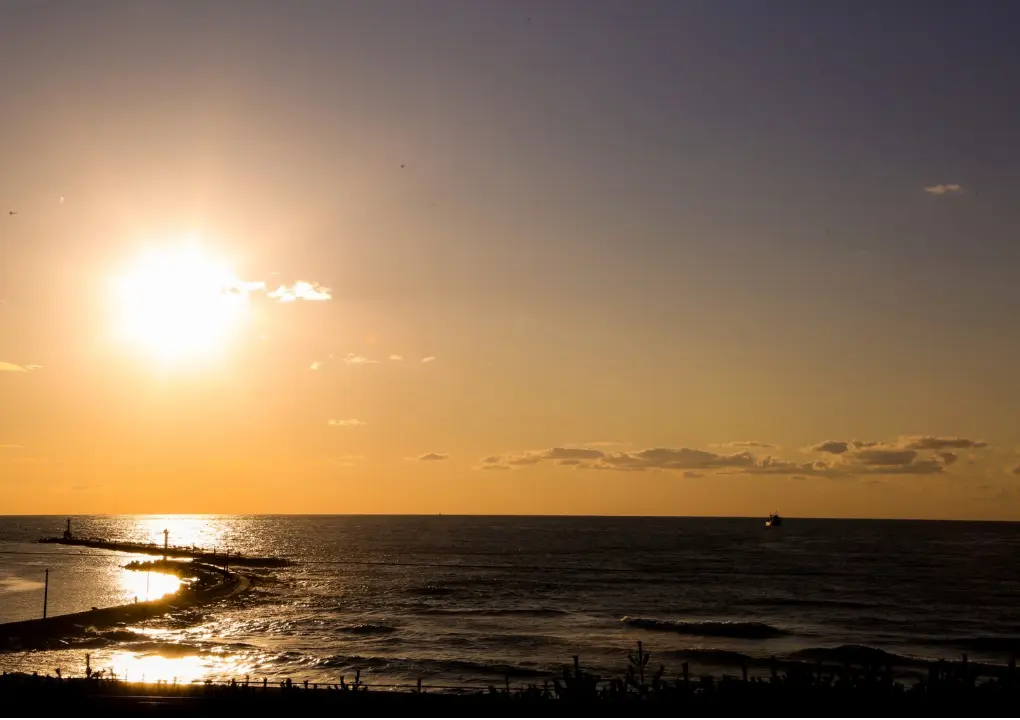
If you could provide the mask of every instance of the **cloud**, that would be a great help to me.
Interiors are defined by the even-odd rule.
[[[394,361],[402,361],[404,360],[403,356],[396,354],[394,354],[389,357],[389,360]]]
[[[43,368],[43,365],[33,364],[20,365],[12,363],[0,361],[0,372],[31,372]]]
[[[748,440],[744,440],[742,441],[734,441],[713,445],[713,447],[725,447],[750,449],[754,448],[769,449],[773,449],[775,446],[771,444],[758,441]]]
[[[313,371],[321,369],[325,363],[322,361],[313,361],[310,366],[310,370],[314,370]]]
[[[959,461],[959,456],[947,449],[975,449],[985,447],[985,442],[956,437],[902,436],[897,442],[827,440],[811,446],[807,451],[827,455],[804,462],[793,461],[753,452],[753,448],[768,445],[757,441],[740,441],[724,445],[751,448],[732,453],[685,447],[675,448],[661,447],[625,452],[611,452],[589,447],[556,446],[548,449],[492,455],[482,460],[482,466],[522,467],[549,463],[589,470],[637,472],[648,471],[679,471],[687,478],[698,478],[710,474],[784,475],[799,477],[847,478],[859,476],[908,475],[931,475],[941,473]]]
[[[886,466],[907,465],[914,461],[917,455],[917,451],[909,449],[868,449],[855,451],[853,454],[853,459],[862,464],[868,466]]]
[[[425,461],[440,461],[445,460],[449,458],[449,454],[444,454],[429,452],[419,457],[418,460]]]
[[[6,450],[23,449],[24,447],[23,445],[13,444],[0,444],[0,450]]]
[[[332,456],[324,459],[325,463],[331,467],[348,468],[356,467],[359,463],[359,461],[364,459],[363,455],[345,454],[344,455]]]
[[[962,185],[955,184],[939,184],[925,187],[924,192],[933,195],[939,196],[951,194],[957,194],[963,191]]]
[[[299,281],[292,286],[281,286],[275,291],[268,293],[269,297],[276,299],[283,303],[293,302],[300,299],[310,301],[323,301],[332,299],[331,291],[327,288],[321,286],[315,283],[304,281]]]
[[[437,357],[433,356],[429,356],[422,358],[421,362],[424,363],[430,363],[435,361]]]
[[[899,443],[903,448],[915,450],[931,450],[935,451],[949,449],[978,449],[986,447],[987,443],[983,441],[956,437],[916,436],[900,437]]]
[[[828,440],[811,447],[810,450],[816,452],[840,455],[849,451],[852,444],[846,441],[840,441]]]
[[[689,448],[654,448],[633,452],[608,453],[593,448],[555,447],[545,450],[486,457],[483,463],[516,466],[535,465],[544,462],[578,461],[569,463],[586,469],[632,471],[655,470],[696,470],[753,467],[757,459],[748,452],[727,455]]]
[[[482,469],[488,471],[509,471],[512,469],[510,466],[502,464],[487,464],[482,466]]]
[[[327,425],[335,427],[353,427],[366,425],[367,423],[358,419],[329,419]]]
[[[744,468],[753,467],[758,460],[748,451],[729,455],[720,454],[704,450],[688,448],[652,448],[631,453],[618,453],[607,455],[600,461],[607,466],[616,469],[697,470],[731,468]]]
[[[352,353],[349,353],[344,359],[345,364],[351,365],[372,364],[378,363],[378,361],[369,359],[363,356]]]
[[[598,459],[604,457],[604,453],[598,449],[582,448],[555,447],[549,450],[544,453],[542,459],[551,460],[559,460],[574,459],[583,460]]]
[[[955,453],[949,452],[939,452],[935,454],[942,460],[944,465],[952,465],[958,461],[958,457]]]

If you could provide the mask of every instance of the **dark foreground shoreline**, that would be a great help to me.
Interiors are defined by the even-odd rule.
[[[603,681],[576,664],[550,683],[525,688],[495,687],[441,693],[422,686],[404,691],[369,688],[359,683],[327,684],[248,682],[179,684],[133,683],[101,677],[65,678],[16,673],[0,675],[0,697],[22,716],[143,717],[203,716],[211,717],[438,716],[472,717],[541,716],[714,716],[805,717],[882,716],[977,716],[1016,717],[1020,711],[1020,679],[1012,672],[1001,677],[979,679],[964,666],[946,663],[933,666],[929,677],[909,687],[896,682],[880,669],[850,669],[829,674],[791,667],[766,679],[728,677],[667,680],[657,673],[647,677],[638,665],[618,680]]]

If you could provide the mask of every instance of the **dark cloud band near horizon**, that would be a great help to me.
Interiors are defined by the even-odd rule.
[[[939,475],[959,460],[957,455],[944,449],[978,449],[988,447],[986,442],[956,437],[902,436],[896,441],[885,443],[874,441],[825,441],[810,447],[810,451],[823,456],[810,461],[796,462],[761,454],[756,455],[749,450],[728,454],[693,448],[651,448],[629,452],[610,452],[588,447],[554,447],[544,450],[494,455],[482,459],[480,468],[505,470],[548,463],[576,469],[628,472],[657,471],[683,471],[688,478],[701,477],[708,473],[732,474],[809,476],[834,478],[870,475]],[[764,443],[754,443],[753,447],[770,447]]]

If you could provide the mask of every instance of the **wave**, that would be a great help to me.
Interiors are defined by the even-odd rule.
[[[549,617],[568,615],[568,611],[551,608],[490,609],[474,609],[464,608],[460,609],[450,608],[425,608],[417,611],[420,615],[480,616],[491,616],[495,617],[510,616]]]
[[[358,635],[368,635],[387,634],[397,631],[395,627],[379,623],[363,623],[361,624],[353,624],[339,627],[337,630],[342,633]]]
[[[519,666],[496,662],[492,663],[447,659],[350,656],[338,655],[318,660],[316,664],[321,667],[338,668],[353,670],[372,668],[417,675],[426,675],[443,673],[472,674],[495,677],[548,677],[552,675],[551,671]]]
[[[870,666],[875,665],[885,665],[913,667],[928,665],[926,661],[916,658],[894,654],[880,649],[862,645],[843,645],[833,648],[808,648],[796,651],[790,654],[790,659],[828,663]]]
[[[759,606],[798,607],[821,607],[851,609],[869,609],[879,607],[879,604],[860,601],[818,600],[813,600],[794,598],[767,598],[747,602],[746,605]]]
[[[126,649],[148,655],[156,655],[169,658],[176,658],[197,655],[209,654],[209,651],[198,646],[184,643],[180,643],[152,641],[129,644]]]
[[[693,648],[689,649],[666,651],[658,654],[665,658],[670,659],[689,661],[705,665],[720,667],[739,667],[743,665],[753,665],[761,663],[760,659],[736,651],[708,648]]]
[[[707,637],[722,637],[742,639],[765,639],[789,635],[789,632],[762,622],[697,621],[675,621],[650,618],[633,618],[626,616],[621,619],[624,624],[641,629]]]
[[[405,592],[413,595],[436,596],[441,596],[450,595],[456,592],[456,590],[448,587],[432,585],[425,585],[422,586],[407,588]]]

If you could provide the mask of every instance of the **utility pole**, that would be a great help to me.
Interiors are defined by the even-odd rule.
[[[44,598],[43,611],[43,619],[47,619],[48,594],[49,568],[45,570]]]

